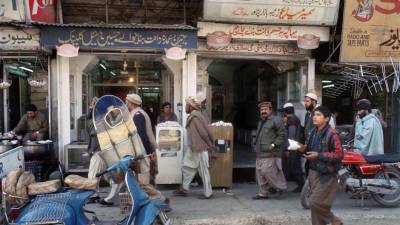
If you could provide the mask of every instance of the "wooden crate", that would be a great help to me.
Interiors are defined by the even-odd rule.
[[[212,187],[232,187],[233,162],[233,150],[234,130],[232,126],[208,126],[212,134],[214,139],[214,143],[217,145],[218,149],[216,154],[216,158],[213,162],[212,166],[210,170],[211,180]]]

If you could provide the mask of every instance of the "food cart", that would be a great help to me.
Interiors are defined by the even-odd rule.
[[[181,169],[183,157],[183,131],[181,126],[176,122],[171,122],[169,121],[164,123],[158,124],[156,128],[156,139],[158,148],[156,149],[158,166],[158,173],[155,180],[156,184],[182,184],[182,173]]]

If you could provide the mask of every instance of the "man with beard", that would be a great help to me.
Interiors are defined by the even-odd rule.
[[[304,97],[303,102],[307,111],[304,122],[304,135],[305,140],[307,140],[311,131],[314,126],[312,120],[314,113],[314,109],[318,107],[318,98],[316,94],[309,92],[311,93],[307,93]],[[333,128],[335,128],[334,120],[331,118],[329,122],[329,125]]]
[[[287,168],[286,169],[286,179],[293,179],[297,184],[297,188],[292,191],[294,192],[301,192],[302,188],[304,184],[304,175],[302,169],[301,159],[301,155],[296,151],[289,151],[286,145],[285,151]],[[283,107],[283,112],[287,122],[286,123],[287,138],[295,141],[300,142],[301,136],[302,135],[301,130],[301,123],[299,119],[295,114],[295,110],[292,103],[286,103]]]
[[[343,151],[341,145],[340,138],[336,130],[330,127],[329,122],[331,114],[328,108],[324,106],[319,106],[314,111],[313,121],[314,127],[309,135],[306,145],[302,145],[299,151],[304,154],[309,162],[309,170],[308,181],[310,186],[309,201],[311,212],[312,225],[325,225],[329,224],[336,225],[342,225],[342,221],[331,212],[331,207],[335,196],[338,183],[337,180],[337,173],[341,166],[341,161],[343,157]]]
[[[283,190],[287,188],[286,180],[282,170],[282,160],[281,158],[282,154],[281,147],[284,143],[286,135],[285,128],[281,120],[272,113],[272,106],[271,102],[262,102],[258,105],[260,110],[260,120],[258,124],[256,139],[254,149],[256,153],[256,175],[259,188],[259,193],[253,197],[254,200],[267,199],[269,194],[276,193],[280,196]]]
[[[354,145],[355,151],[359,152],[364,155],[371,155],[384,154],[384,144],[383,131],[382,126],[379,120],[371,111],[371,104],[369,100],[365,99],[360,99],[357,104],[357,114],[358,116],[356,120],[355,131]]]

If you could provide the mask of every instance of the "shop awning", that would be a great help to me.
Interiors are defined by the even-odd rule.
[[[57,24],[35,23],[36,26],[40,26],[41,30],[41,44],[53,48],[56,46],[68,43],[82,48],[93,49],[161,49],[173,47],[177,47],[189,49],[193,49],[197,48],[197,29],[187,25],[167,25],[145,24]]]

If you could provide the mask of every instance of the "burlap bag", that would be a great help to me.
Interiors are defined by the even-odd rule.
[[[64,181],[68,186],[75,189],[88,190],[96,190],[97,186],[97,179],[91,179],[85,178],[81,176],[77,175],[70,175],[66,177]]]

